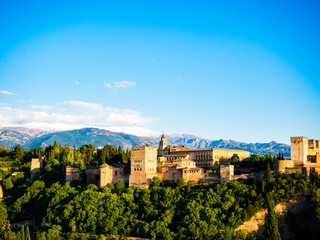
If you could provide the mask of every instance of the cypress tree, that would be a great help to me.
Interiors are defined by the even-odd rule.
[[[25,235],[25,240],[31,240],[30,231],[29,233],[29,228],[27,225]]]
[[[265,180],[263,180],[262,183],[262,193],[266,192],[265,191]]]
[[[36,236],[36,240],[40,240],[40,232],[38,231]]]
[[[268,161],[267,166],[266,179],[267,183],[270,183],[271,182],[272,174],[270,166],[270,164]]]
[[[157,150],[157,156],[164,156],[164,155],[161,150],[160,145],[160,143]]]
[[[18,231],[16,235],[16,240],[22,240],[21,233],[21,231]],[[24,240],[24,239],[23,238],[23,240]]]
[[[188,195],[191,191],[191,187],[189,181],[187,183],[186,192]]]
[[[265,216],[265,223],[267,236],[267,240],[281,240],[280,234],[278,228],[278,221],[276,213],[274,208],[275,208],[274,202],[273,198],[272,193],[267,193],[267,209],[268,211]]]
[[[24,240],[25,240],[25,234],[24,225],[22,225],[21,230],[21,239]]]

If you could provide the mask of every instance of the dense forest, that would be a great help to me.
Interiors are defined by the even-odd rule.
[[[288,201],[299,195],[306,195],[310,200],[314,214],[313,218],[319,225],[320,219],[320,177],[315,174],[308,176],[299,173],[288,175],[275,176],[269,168],[275,158],[271,156],[262,157],[257,155],[240,164],[246,166],[250,165],[266,169],[267,173],[262,183],[241,180],[234,182],[215,183],[190,185],[181,178],[176,183],[168,181],[163,182],[155,176],[149,189],[143,189],[134,186],[128,187],[120,180],[117,184],[102,188],[91,184],[86,186],[85,181],[71,182],[65,182],[65,166],[78,162],[83,170],[88,165],[96,165],[104,163],[128,162],[130,157],[130,151],[123,151],[121,147],[115,148],[109,145],[97,150],[91,145],[84,145],[78,149],[72,149],[68,146],[59,146],[56,142],[51,147],[25,150],[18,146],[12,151],[4,147],[0,148],[0,166],[4,168],[9,167],[7,171],[1,170],[2,185],[5,193],[5,198],[0,204],[0,239],[87,239],[88,235],[93,235],[100,239],[113,238],[117,239],[132,236],[154,239],[256,239],[243,232],[235,233],[235,229],[261,209],[267,207],[268,213],[266,217],[266,239],[281,239],[277,227],[277,218],[272,210],[277,203]],[[30,162],[32,157],[39,157],[45,155],[45,167],[38,172],[35,178],[30,181],[25,180],[30,177]],[[20,229],[11,228],[10,224],[22,222],[26,220],[35,220],[35,227],[27,226]],[[21,172],[13,176],[11,172]]]

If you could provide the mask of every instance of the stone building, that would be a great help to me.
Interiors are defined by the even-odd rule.
[[[166,155],[189,155],[190,160],[196,161],[196,166],[198,167],[212,169],[219,169],[219,165],[229,165],[229,161],[234,154],[238,154],[240,161],[246,158],[250,158],[250,152],[244,150],[230,149],[211,148],[195,149],[190,149],[184,146],[176,146],[168,145],[161,151]],[[160,142],[166,142],[165,136],[163,134]]]
[[[100,187],[104,187],[111,183],[113,183],[113,170],[112,166],[111,166],[107,164],[104,164],[100,166]]]
[[[167,180],[176,181],[180,178],[184,178],[186,182],[195,183],[225,180],[231,180],[234,173],[233,166],[230,165],[229,161],[233,154],[238,154],[240,161],[250,156],[249,152],[243,150],[221,149],[210,148],[202,149],[192,149],[182,146],[175,146],[167,145],[167,141],[164,135],[162,135],[159,144],[160,148],[165,155],[157,157],[157,147],[147,146],[131,147],[131,154],[130,169],[128,164],[121,163],[113,164],[104,164],[99,167],[87,167],[86,171],[87,179],[87,183],[94,181],[101,187],[107,186],[109,184],[114,184],[121,180],[129,184],[129,186],[135,185],[144,188],[149,187],[153,177],[157,176],[163,181]],[[78,176],[79,168],[75,166],[67,166],[66,173],[66,181],[78,180]],[[212,169],[211,173],[205,173],[205,169]]]
[[[305,172],[308,176],[310,173],[310,171],[320,173],[320,140],[309,139],[306,137],[291,137],[291,160],[277,160],[274,164],[274,171],[278,173],[291,173],[299,171]]]
[[[40,157],[42,158],[32,158],[31,163],[31,179],[33,179],[36,174],[36,170],[38,169],[42,169],[44,164],[44,157]]]
[[[148,187],[151,182],[152,178],[157,175],[157,147],[146,146],[143,146],[139,147],[132,147],[131,150],[131,166],[129,180],[129,186],[134,185],[144,188]]]
[[[189,159],[189,155],[177,155],[171,154],[173,155],[167,155],[158,158],[157,171],[157,176],[163,181],[168,180],[176,182],[181,177],[188,181],[192,183],[204,182],[205,177],[203,169],[196,167],[196,163]]]
[[[220,182],[227,181],[231,181],[233,180],[234,172],[234,165],[220,165]]]
[[[125,183],[129,183],[129,173],[130,171],[128,167],[128,164],[124,163],[117,163],[113,164],[109,164],[111,165],[105,164],[101,165],[100,168],[100,187],[104,187],[111,183],[114,184],[115,184],[119,181],[123,181]]]
[[[86,171],[87,184],[91,184],[90,183],[98,185],[100,182],[100,167],[98,166],[87,166]]]
[[[128,164],[124,163],[117,163],[113,164],[104,164],[100,166],[87,166],[85,172],[86,173],[87,185],[92,183],[98,186],[104,187],[111,183],[116,185],[116,182],[121,180],[128,184],[129,180],[129,171]],[[66,167],[66,172],[65,181],[73,181],[80,180],[79,169],[79,165],[71,165]]]
[[[77,165],[70,165],[66,166],[66,173],[65,180],[68,181],[73,181],[80,180],[79,170],[79,166]]]
[[[186,182],[189,182],[193,184],[196,183],[205,182],[205,176],[204,169],[202,168],[197,167],[193,168],[188,168],[186,167],[182,169],[182,179],[183,177]]]

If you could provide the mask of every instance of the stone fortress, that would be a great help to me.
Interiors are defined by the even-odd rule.
[[[190,149],[184,146],[176,146],[168,145],[166,138],[163,134],[159,143],[159,147],[163,155],[158,157],[158,147],[146,146],[131,147],[131,157],[129,165],[125,163],[105,164],[98,166],[87,166],[85,172],[87,179],[87,183],[94,183],[101,187],[116,183],[121,180],[130,186],[135,185],[146,189],[150,184],[153,177],[157,176],[163,181],[176,181],[181,178],[190,183],[233,181],[241,178],[246,179],[252,179],[256,181],[262,181],[265,172],[234,175],[234,166],[230,164],[230,158],[236,153],[239,157],[240,161],[250,157],[250,152],[242,150],[213,148],[197,149]],[[291,159],[287,160],[277,160],[273,162],[273,170],[275,174],[301,172],[307,175],[311,173],[316,173],[320,174],[320,140],[309,139],[306,137],[291,137]],[[71,181],[80,180],[80,173],[78,165],[66,166],[66,170],[65,181]],[[31,163],[31,176],[33,178],[37,170],[43,167],[43,163],[44,157],[38,159],[34,158]]]
[[[320,174],[320,140],[309,139],[306,137],[291,137],[291,160],[277,160],[274,164],[273,171],[279,174],[284,173],[302,172],[308,175],[312,172]]]
[[[149,187],[153,177],[157,176],[163,181],[167,180],[176,181],[180,178],[184,178],[185,182],[195,183],[217,181],[231,180],[234,173],[234,169],[229,160],[234,154],[238,155],[240,160],[250,157],[250,152],[242,150],[212,148],[200,149],[192,149],[182,146],[175,146],[167,145],[167,140],[163,134],[158,145],[164,156],[158,156],[157,147],[147,146],[132,147],[130,165],[121,163],[113,164],[104,164],[100,166],[88,166],[86,170],[87,179],[87,183],[94,183],[102,187],[106,186],[111,183],[114,184],[121,180],[128,184],[129,186],[134,185],[144,188]],[[66,166],[66,181],[80,180],[78,165]],[[205,170],[211,170],[210,173],[206,173]]]

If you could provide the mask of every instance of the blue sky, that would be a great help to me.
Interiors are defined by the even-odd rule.
[[[0,126],[21,126],[62,129],[69,129],[88,126],[122,130],[143,135],[148,128],[156,133],[186,133],[212,139],[230,139],[249,142],[268,142],[273,140],[288,143],[291,136],[303,135],[312,138],[320,139],[320,49],[319,44],[320,4],[316,1],[124,1],[25,1],[1,0],[0,8]]]

